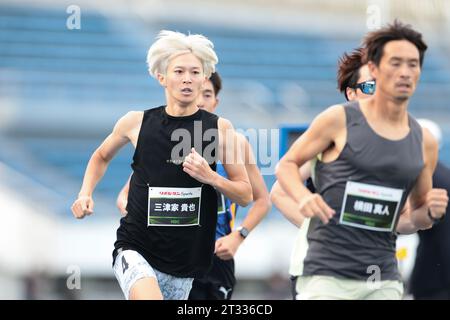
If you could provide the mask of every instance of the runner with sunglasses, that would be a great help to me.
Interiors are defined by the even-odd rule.
[[[289,272],[291,280],[291,291],[293,299],[296,299],[298,292],[296,288],[298,277],[302,275],[303,267],[303,261],[308,248],[307,233],[313,229],[318,218],[306,218],[299,213],[298,208],[298,204],[282,189],[277,181],[273,185],[270,196],[272,202],[287,219],[296,226],[300,228],[292,250]],[[337,82],[339,91],[344,94],[347,101],[353,101],[370,97],[375,91],[375,82],[370,73],[368,66],[365,62],[365,54],[364,49],[358,48],[349,54],[345,53],[339,60],[337,78]],[[313,170],[315,163],[315,159],[303,165],[300,170],[300,174],[302,182],[306,183],[307,188],[314,193],[315,191],[313,180],[315,180],[310,177],[314,174]]]
[[[426,46],[420,33],[396,20],[393,24],[368,34],[364,41],[367,52],[369,69],[377,84],[377,89],[371,98],[330,107],[313,121],[310,127],[291,147],[287,153],[280,161],[276,174],[281,186],[299,205],[300,214],[306,217],[319,217],[319,221],[309,235],[309,247],[304,263],[304,269],[298,285],[300,299],[400,299],[404,293],[395,255],[396,226],[401,215],[405,215],[407,223],[403,227],[403,231],[411,232],[432,227],[434,220],[439,219],[445,214],[448,198],[446,190],[432,191],[432,176],[437,160],[437,143],[430,133],[422,128],[407,111],[409,101],[415,90],[421,71]],[[300,181],[299,168],[320,153],[324,156],[315,166],[315,183],[318,193],[313,195]]]
[[[356,92],[358,88],[363,94],[368,96],[373,94],[375,91],[376,85],[374,80],[366,80],[362,82],[360,82],[358,83],[353,86],[349,86],[346,88],[353,89],[354,89]],[[347,92],[345,92],[347,100],[348,101],[352,100],[347,97]]]

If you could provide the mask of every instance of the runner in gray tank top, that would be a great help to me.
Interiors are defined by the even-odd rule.
[[[423,130],[407,112],[409,100],[415,90],[420,74],[424,53],[427,47],[422,39],[421,34],[400,23],[396,22],[389,26],[369,34],[365,39],[370,71],[377,84],[377,89],[373,97],[346,105],[335,105],[320,114],[280,161],[277,172],[278,181],[288,194],[299,203],[299,212],[306,217],[316,216],[321,220],[310,234],[308,239],[310,244],[305,261],[304,272],[300,282],[300,299],[401,299],[403,291],[395,257],[395,229],[402,214],[402,232],[413,232],[417,230],[430,228],[435,220],[443,217],[448,201],[447,193],[443,190],[432,191],[432,176],[437,160],[437,143],[427,130]],[[322,159],[315,167],[317,194],[311,194],[301,183],[298,171],[299,167],[320,153],[324,153]]]

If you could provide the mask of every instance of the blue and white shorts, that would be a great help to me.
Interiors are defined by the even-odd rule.
[[[151,266],[137,251],[131,250],[119,251],[113,267],[114,273],[124,294],[128,301],[131,288],[139,279],[150,277],[156,278],[164,299],[165,300],[187,300],[192,286],[193,278],[180,278],[159,271],[151,267]]]

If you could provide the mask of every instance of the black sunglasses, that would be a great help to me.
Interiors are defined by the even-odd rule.
[[[371,95],[375,92],[376,86],[375,80],[369,80],[357,84],[352,88],[355,89],[355,90],[359,88],[364,94]]]

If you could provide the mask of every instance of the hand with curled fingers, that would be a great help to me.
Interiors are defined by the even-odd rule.
[[[123,191],[121,192],[120,192],[116,200],[116,205],[119,210],[119,211],[122,216],[126,216],[128,212],[127,211],[126,209],[128,200],[128,196]]]
[[[194,148],[192,148],[190,153],[185,159],[183,163],[183,171],[190,175],[193,178],[203,183],[211,185],[214,178],[215,173],[210,167],[207,161],[199,154],[198,154]]]
[[[318,217],[326,225],[333,216],[334,216],[335,212],[334,210],[330,208],[319,194],[314,193],[309,195],[305,196],[300,200],[299,207],[299,211],[303,216],[311,218],[314,217]]]
[[[433,188],[427,193],[426,200],[426,204],[429,210],[429,213],[434,220],[439,220],[443,218],[446,212],[449,199],[448,194],[446,189]]]
[[[72,212],[74,216],[78,219],[82,219],[83,218],[87,215],[91,215],[93,213],[94,203],[94,202],[91,196],[79,196],[77,200],[75,201],[71,207]]]
[[[228,260],[232,259],[235,255],[240,245],[243,241],[243,239],[238,232],[234,231],[227,235],[216,240],[215,247],[215,253],[217,257],[223,260]]]

